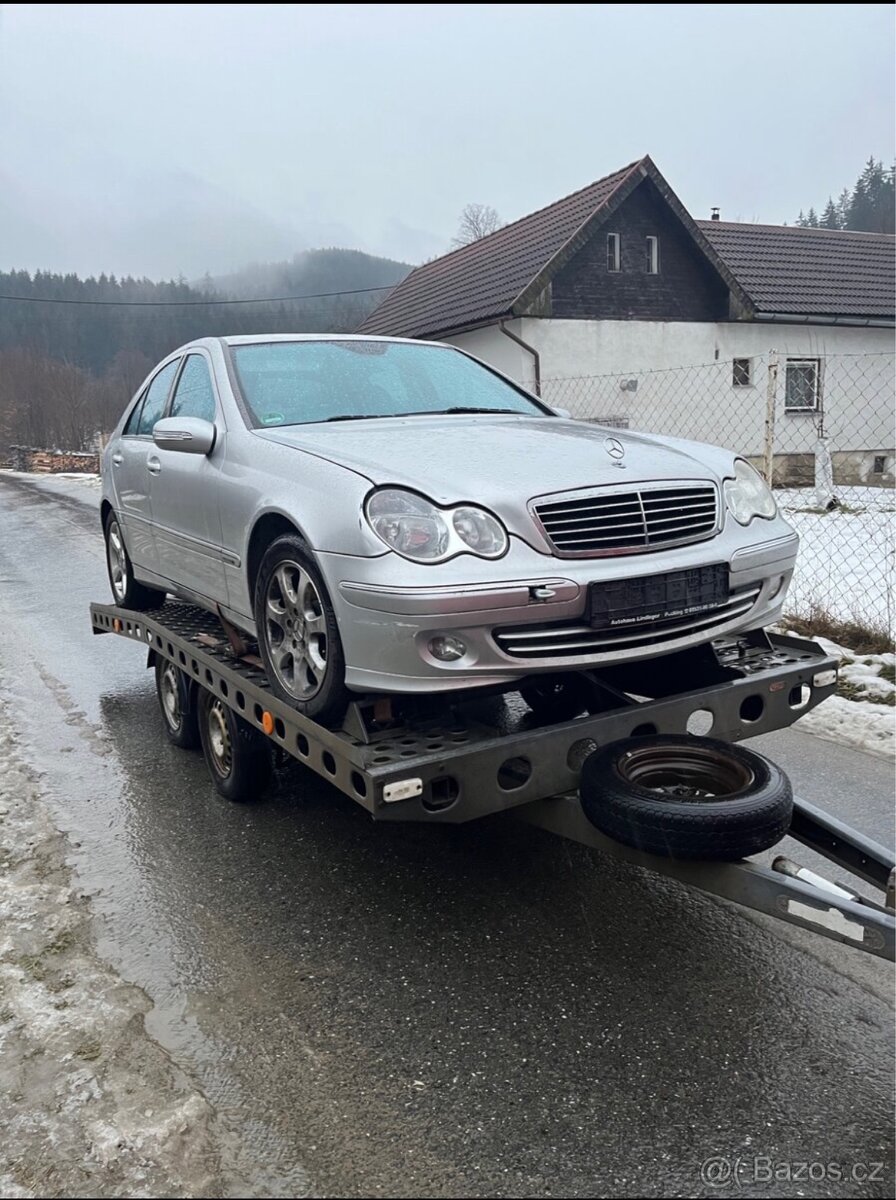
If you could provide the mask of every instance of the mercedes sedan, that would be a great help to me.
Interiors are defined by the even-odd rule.
[[[707,445],[605,428],[566,417],[484,364],[452,346],[396,339],[311,335],[207,338],[177,349],[153,371],[124,413],[104,453],[102,515],[111,585],[117,604],[139,610],[157,606],[168,592],[217,612],[256,641],[274,691],[309,717],[337,722],[352,692],[406,693],[516,684],[533,706],[551,703],[560,679],[584,669],[663,655],[776,620],[792,574],[798,542],[760,475],[737,454]]]

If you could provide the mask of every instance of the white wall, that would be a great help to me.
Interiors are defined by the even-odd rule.
[[[531,356],[501,331],[499,325],[493,325],[444,339],[481,359],[519,382],[532,378]],[[505,322],[509,330],[521,337],[522,320],[517,319]]]
[[[893,330],[881,328],[768,324],[760,322],[725,323],[563,320],[524,318],[509,326],[540,353],[543,398],[582,417],[623,420],[633,427],[732,446],[752,456],[764,452],[769,353],[776,349],[780,364],[776,395],[775,451],[779,454],[812,453],[817,435],[817,416],[784,411],[784,376],[787,357],[821,358],[825,431],[832,451],[893,452]],[[532,357],[513,344],[495,325],[450,339],[531,388],[533,381]],[[732,358],[747,357],[753,361],[753,384],[746,388],[732,386]]]

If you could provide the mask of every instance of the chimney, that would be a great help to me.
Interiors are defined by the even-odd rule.
[[[711,221],[720,221],[720,210],[718,206],[714,206],[711,210]]]

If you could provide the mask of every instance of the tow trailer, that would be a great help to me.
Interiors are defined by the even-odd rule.
[[[203,745],[212,778],[222,793],[238,800],[261,790],[272,758],[285,755],[297,760],[368,810],[374,820],[459,823],[501,813],[876,956],[894,960],[894,854],[814,805],[795,796],[788,835],[881,895],[873,900],[779,854],[769,866],[750,857],[729,861],[695,861],[646,852],[600,832],[578,797],[583,765],[598,748],[636,737],[645,746],[666,736],[690,734],[695,748],[710,744],[704,733],[729,744],[789,725],[836,691],[837,661],[810,640],[759,631],[717,641],[696,650],[587,675],[588,713],[558,722],[514,714],[504,695],[478,693],[422,698],[359,697],[349,706],[341,729],[329,729],[310,720],[274,696],[260,660],[229,625],[195,606],[170,600],[156,610],[142,612],[96,603],[90,606],[94,634],[115,633],[145,646],[148,666],[156,666],[159,700],[171,740],[186,747],[198,710],[204,714]],[[224,787],[223,761],[230,785],[238,778],[241,795]]]

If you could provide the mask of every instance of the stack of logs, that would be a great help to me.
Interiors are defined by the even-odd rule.
[[[9,451],[9,462],[11,467],[16,470],[39,473],[100,473],[99,454],[95,452],[71,452],[16,446],[10,446]]]

